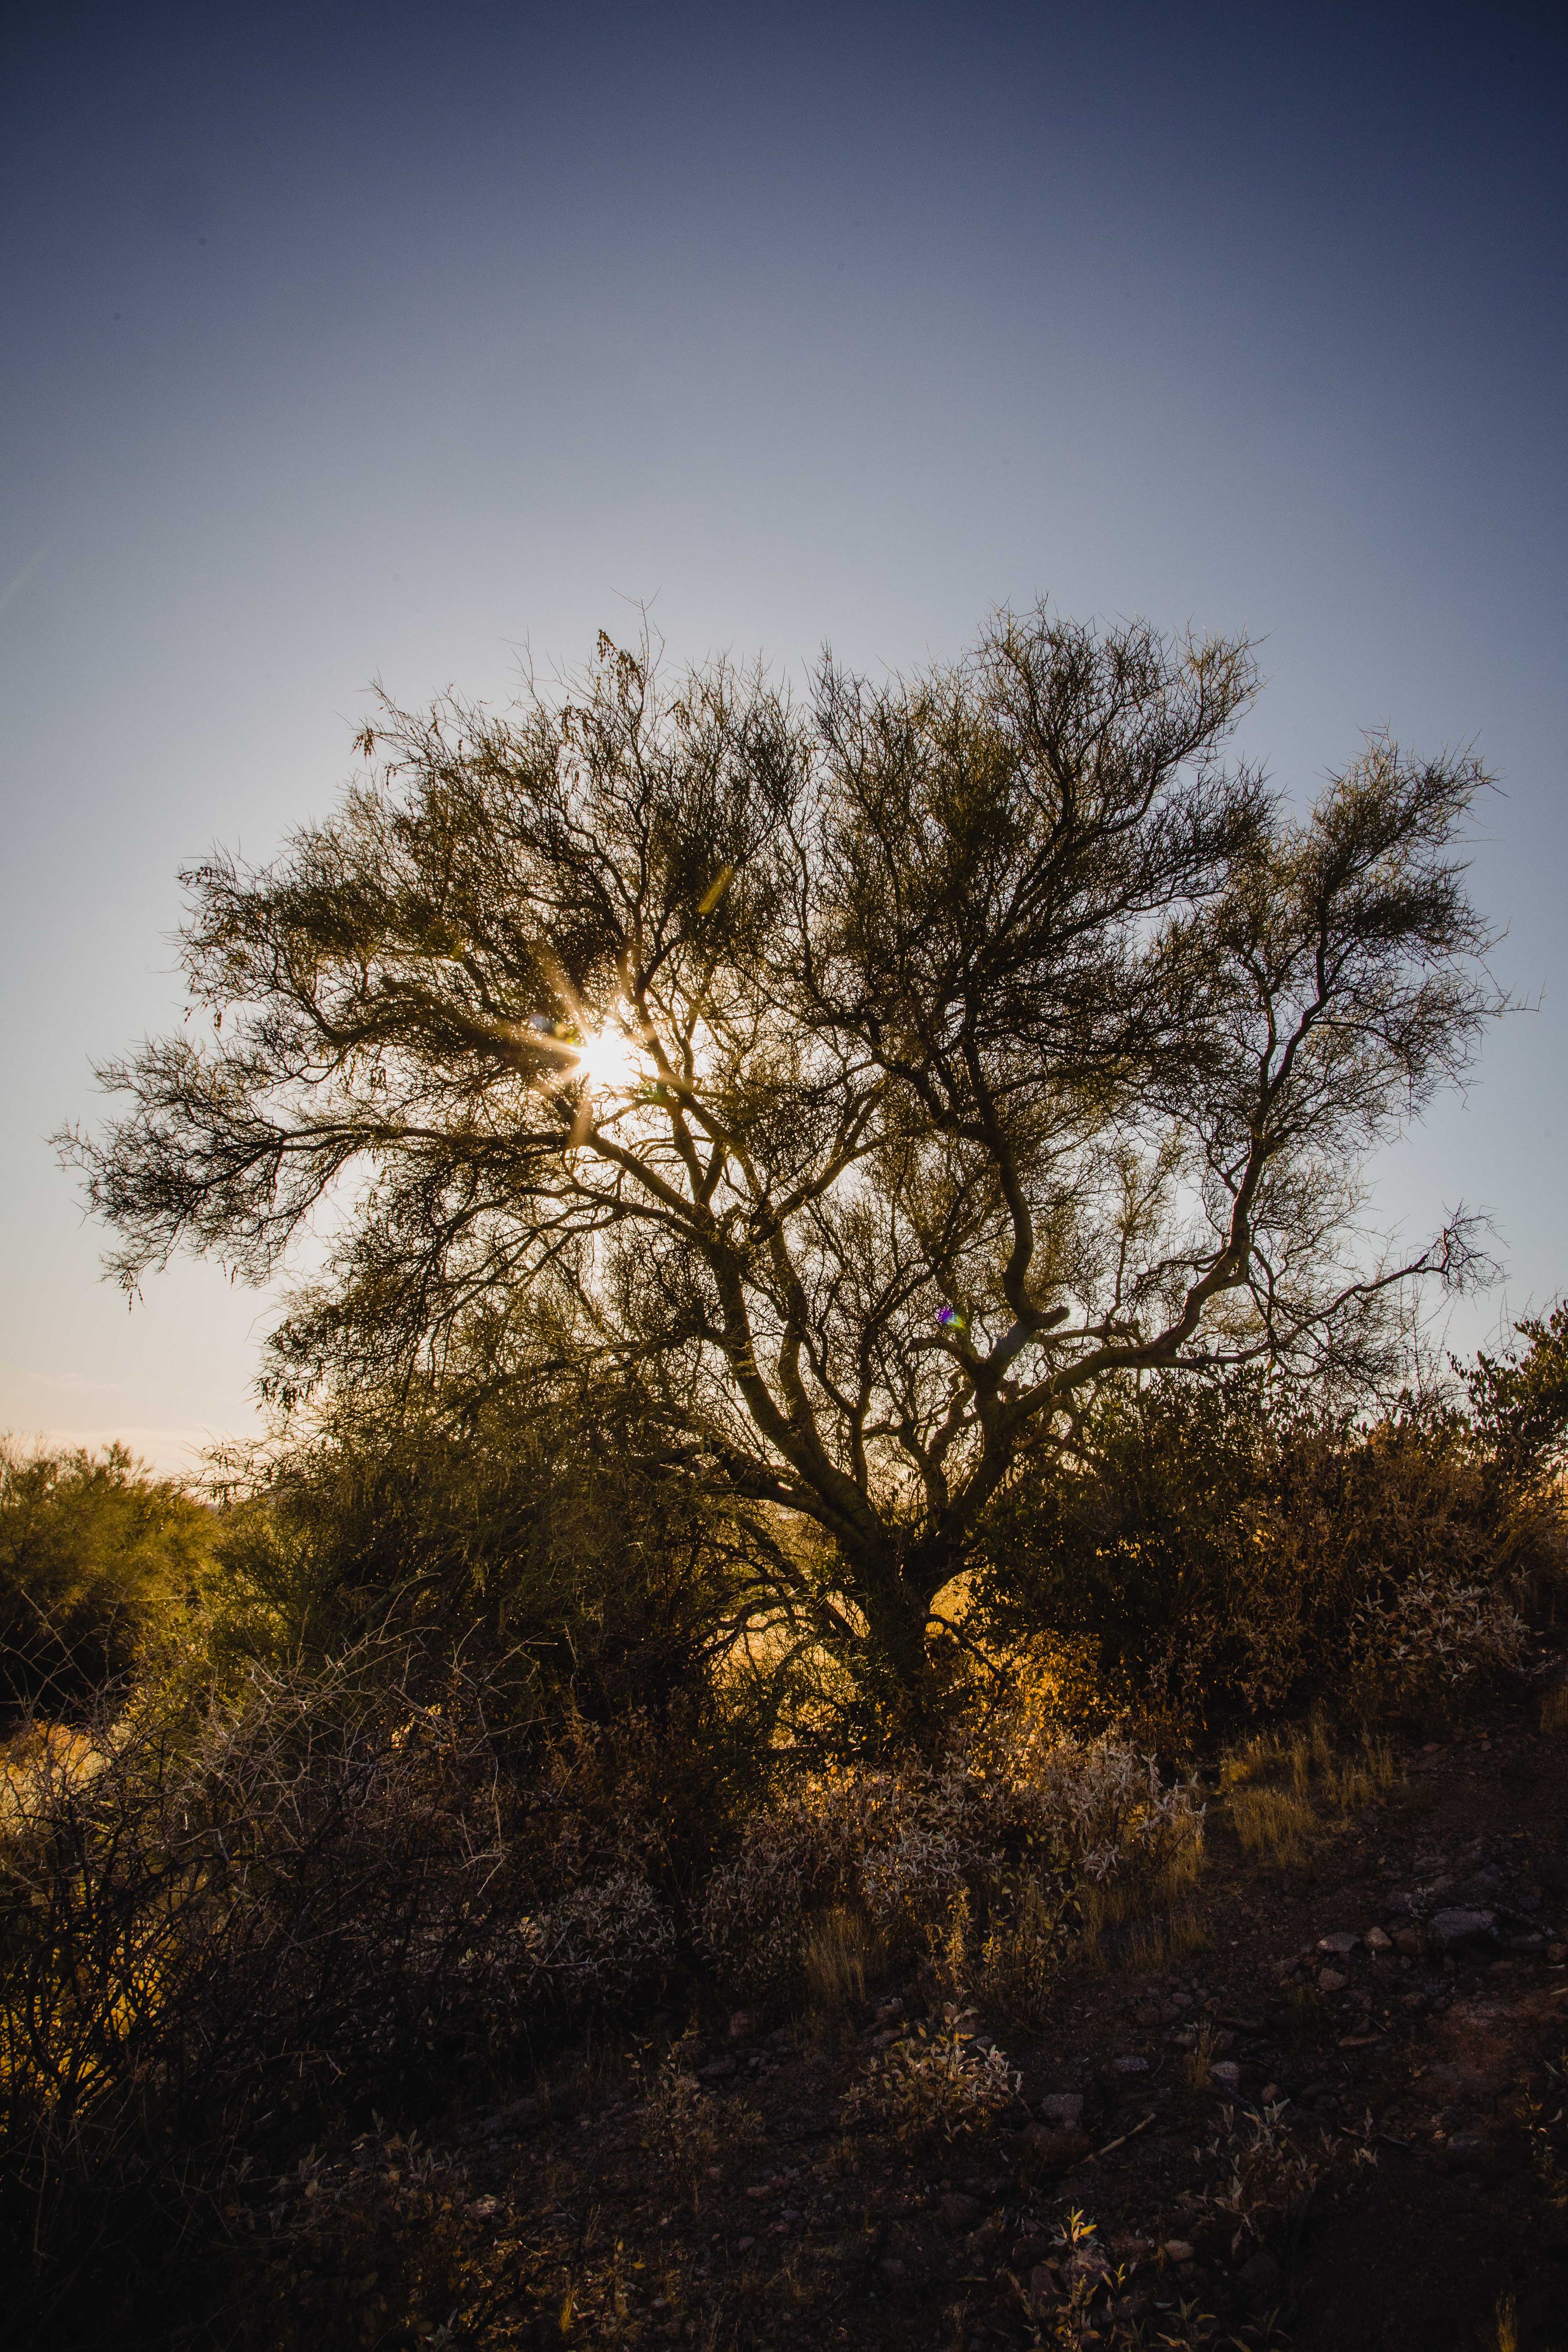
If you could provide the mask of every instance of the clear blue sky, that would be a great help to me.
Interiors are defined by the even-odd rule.
[[[52,7],[11,28],[0,77],[1,774],[4,788],[0,1428],[114,1433],[172,1464],[193,1434],[247,1428],[260,1300],[188,1264],[158,1281],[133,1314],[97,1277],[99,1243],[42,1139],[95,1107],[88,1062],[178,1020],[175,866],[216,838],[259,856],[336,795],[373,675],[410,700],[447,684],[500,698],[526,643],[542,663],[575,660],[645,598],[677,658],[726,646],[799,667],[826,638],[856,664],[901,666],[958,650],[989,605],[1047,592],[1066,609],[1258,632],[1270,682],[1247,735],[1281,785],[1304,794],[1382,721],[1416,748],[1477,742],[1503,781],[1476,842],[1476,891],[1509,933],[1499,972],[1541,1007],[1494,1035],[1477,1086],[1387,1163],[1382,1205],[1415,1229],[1462,1197],[1495,1213],[1510,1281],[1462,1326],[1467,1339],[1568,1283],[1562,1221],[1568,955],[1564,914],[1565,63],[1562,19],[1543,9],[1074,5],[795,8],[250,5]]]

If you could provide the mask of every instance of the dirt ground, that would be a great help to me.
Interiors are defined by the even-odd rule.
[[[1441,1742],[1400,1751],[1387,1793],[1349,1820],[1323,1822],[1307,1860],[1285,1865],[1245,1856],[1214,1791],[1195,1947],[1152,1969],[1115,1951],[1066,1977],[1037,2031],[994,2030],[1020,2094],[984,2133],[911,2148],[842,2120],[847,2087],[938,1998],[915,1980],[859,2009],[792,2023],[719,2017],[688,2047],[689,2116],[651,2147],[645,2098],[655,2053],[609,2040],[496,2112],[455,2119],[427,2150],[377,2134],[303,2176],[259,2222],[252,2341],[392,2344],[877,2347],[982,2352],[995,2345],[1288,2346],[1310,2352],[1542,2352],[1568,2346],[1568,2143],[1560,2122],[1568,2027],[1568,1728],[1551,1727],[1563,1662],[1545,1650],[1531,1682]]]

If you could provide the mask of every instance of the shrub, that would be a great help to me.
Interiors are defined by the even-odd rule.
[[[573,1888],[553,1904],[521,1921],[518,1931],[529,1969],[542,1989],[574,2006],[623,2001],[658,1984],[667,1968],[676,1941],[674,1921],[644,1876],[623,1865],[605,1875]]]
[[[1499,1364],[1482,1356],[1468,1378],[1468,1409],[1448,1393],[1409,1395],[1369,1423],[1251,1372],[1199,1381],[1160,1375],[1103,1394],[1065,1448],[1059,1439],[1039,1448],[988,1520],[973,1580],[971,1625],[992,1643],[1049,1635],[1090,1651],[1095,1669],[1079,1701],[1087,1717],[1123,1710],[1180,1733],[1325,1703],[1362,1720],[1442,1714],[1467,1688],[1518,1661],[1525,1607],[1556,1587],[1567,1559],[1558,1461],[1568,1414],[1568,1313],[1559,1308],[1548,1324],[1521,1326],[1524,1353]]]
[[[733,2148],[763,2138],[761,2115],[733,2097],[722,2097],[706,2089],[690,2067],[688,2042],[675,2044],[663,2060],[642,2106],[641,2118],[643,2144],[684,2187],[694,2188],[699,2171],[722,2148]]]
[[[154,1632],[189,1608],[205,1584],[209,1566],[215,1515],[173,1481],[152,1479],[123,1446],[113,1445],[100,1458],[83,1451],[28,1454],[12,1441],[0,1441],[0,1711],[41,1706],[56,1716],[79,1711],[108,1682],[128,1672]]]
[[[398,1673],[399,1644],[364,1644],[331,1668],[285,1675],[255,1667],[240,1697],[194,1706],[177,1690],[148,1686],[72,1738],[37,1735],[15,1748],[6,1770],[0,1880],[0,2242],[15,2274],[34,2277],[41,2317],[65,2278],[90,2276],[95,2253],[128,2278],[151,2273],[240,2147],[262,2164],[371,2105],[416,2110],[468,2068],[501,2068],[574,2012],[658,1982],[674,1940],[669,1915],[637,1863],[631,1830],[617,1855],[594,1836],[607,1782],[587,1769],[581,1804],[562,1756],[532,1776],[489,1721],[486,1682],[449,1664],[438,1699],[428,1659]]]
[[[940,2027],[918,2026],[872,2060],[866,2072],[846,2095],[843,2111],[846,2123],[864,2120],[913,2143],[939,2137],[948,2139],[985,2127],[1016,2099],[1020,2081],[997,2046],[978,2039],[972,2031],[973,2013],[948,2004]]]
[[[1152,1887],[1201,1841],[1202,1814],[1188,1783],[1166,1784],[1152,1762],[1109,1738],[1082,1740],[1051,1730],[1039,1713],[1022,1706],[991,1720],[969,1753],[938,1768],[881,1769],[849,1767],[812,1778],[787,1801],[752,1823],[742,1853],[709,1879],[698,1920],[698,1942],[722,1981],[738,1993],[784,1999],[799,1987],[817,1921],[845,1910],[865,1920],[877,1948],[892,1960],[942,1948],[959,1905],[1005,1974],[1007,1937],[1024,1927],[1031,1951],[1042,1949],[1037,1916],[1020,1921],[1020,1893],[1031,1882],[1039,1904],[1081,1884],[1115,1880],[1130,1890]]]

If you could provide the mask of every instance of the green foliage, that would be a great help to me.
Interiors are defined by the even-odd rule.
[[[1477,1433],[1500,1475],[1514,1481],[1533,1479],[1562,1465],[1568,1426],[1568,1303],[1560,1302],[1545,1319],[1529,1318],[1516,1326],[1517,1333],[1530,1343],[1523,1352],[1498,1360],[1480,1351],[1467,1381],[1471,1416]]]
[[[98,1459],[86,1451],[30,1454],[0,1441],[0,1708],[37,1706],[56,1716],[74,1710],[109,1680],[131,1669],[150,1635],[190,1607],[204,1585],[209,1563],[215,1515],[173,1481],[153,1479],[118,1444]]]

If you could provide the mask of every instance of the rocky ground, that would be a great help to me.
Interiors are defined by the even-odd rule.
[[[866,2346],[970,2352],[997,2345],[1294,2346],[1298,2352],[1537,2352],[1568,2345],[1568,2142],[1560,2121],[1568,2029],[1568,1742],[1554,1658],[1527,1685],[1445,1741],[1400,1753],[1386,1794],[1348,1820],[1321,1819],[1305,1860],[1280,1864],[1245,1855],[1215,1793],[1194,1948],[1141,1966],[1135,1939],[1067,1973],[1036,2029],[994,2029],[1018,2094],[982,2131],[913,2146],[865,2124],[845,2129],[843,2099],[874,2058],[941,2011],[933,1982],[898,1984],[861,2010],[784,2023],[716,2017],[658,2076],[660,2049],[612,2041],[556,2069],[498,2111],[454,2118],[428,2149],[377,2132],[231,2212],[254,2250],[242,2319],[258,2342],[742,2347]]]

